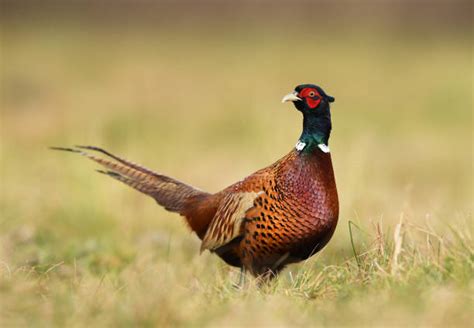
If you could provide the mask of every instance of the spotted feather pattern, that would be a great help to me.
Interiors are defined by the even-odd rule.
[[[239,192],[243,190],[262,190],[263,192],[255,201],[254,205],[246,214],[243,230],[243,238],[234,250],[239,254],[242,265],[248,269],[255,275],[267,274],[271,272],[275,273],[282,269],[286,264],[301,261],[314,254],[326,245],[333,233],[337,222],[338,214],[338,200],[330,154],[318,150],[312,153],[307,154],[294,151],[276,163],[267,168],[229,188],[228,192]]]

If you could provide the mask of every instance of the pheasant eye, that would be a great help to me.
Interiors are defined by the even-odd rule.
[[[309,96],[312,97],[316,96],[315,95],[315,93],[316,92],[313,91],[309,92]]]

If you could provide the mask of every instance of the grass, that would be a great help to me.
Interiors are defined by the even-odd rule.
[[[360,236],[363,242],[356,262],[353,257],[334,261],[320,259],[323,255],[286,271],[277,281],[258,289],[254,280],[248,281],[243,291],[233,288],[238,272],[220,265],[208,266],[210,259],[184,256],[180,254],[171,257],[161,254],[151,245],[140,247],[136,254],[128,258],[119,252],[89,245],[89,253],[49,265],[23,266],[13,269],[5,268],[0,289],[8,297],[2,301],[2,322],[29,325],[41,321],[62,326],[95,324],[109,326],[124,325],[204,325],[219,326],[231,323],[235,325],[346,325],[352,320],[358,325],[421,325],[425,326],[464,325],[469,319],[472,306],[472,249],[465,249],[472,239],[457,230],[447,239],[413,225],[406,225],[393,236],[375,235]],[[394,246],[400,240],[400,249]]]
[[[309,326],[469,326],[473,304],[472,139],[472,76],[467,73],[472,64],[472,42],[467,35],[445,32],[435,37],[376,29],[329,33],[321,25],[317,34],[295,29],[242,27],[225,30],[178,28],[112,30],[96,27],[89,30],[66,24],[60,30],[52,24],[24,25],[9,20],[3,23],[4,63],[2,67],[0,242],[0,326]],[[322,252],[303,263],[289,267],[272,283],[259,289],[250,277],[243,291],[232,287],[239,273],[208,253],[198,256],[199,240],[188,232],[180,218],[157,207],[152,200],[93,172],[94,165],[77,157],[47,151],[49,145],[95,144],[209,191],[215,191],[276,160],[294,146],[302,120],[291,107],[279,104],[280,97],[302,82],[316,82],[337,99],[333,108],[334,127],[331,144],[341,204],[340,222],[332,240]],[[300,52],[289,48],[288,44],[304,44]]]

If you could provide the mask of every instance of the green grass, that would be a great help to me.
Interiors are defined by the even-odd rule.
[[[174,325],[217,326],[469,326],[473,307],[472,130],[472,42],[467,36],[440,32],[436,38],[373,30],[329,33],[321,26],[317,34],[299,29],[239,27],[220,30],[181,28],[110,30],[103,28],[86,30],[68,25],[58,28],[45,23],[31,26],[8,21],[3,27],[4,63],[2,67],[0,241],[0,326],[170,326]],[[301,128],[301,117],[291,106],[279,104],[281,97],[302,81],[317,83],[337,99],[333,107],[334,128],[331,143],[341,205],[340,223],[332,240],[322,252],[301,264],[289,266],[276,281],[260,288],[250,276],[243,291],[232,287],[239,273],[208,253],[199,256],[199,240],[188,232],[180,217],[162,210],[151,200],[122,185],[94,173],[94,165],[77,156],[48,151],[49,145],[93,144],[103,146],[130,159],[207,190],[216,191],[273,162],[293,147]],[[304,45],[298,52],[290,44]]]

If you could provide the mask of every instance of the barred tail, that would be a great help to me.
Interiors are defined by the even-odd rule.
[[[99,172],[107,175],[155,199],[158,204],[170,211],[177,212],[183,214],[187,202],[190,198],[206,196],[209,194],[169,177],[159,174],[140,165],[136,164],[114,155],[105,150],[98,147],[90,146],[75,146],[74,148],[54,147],[50,149],[77,153],[90,159],[103,166],[106,170],[96,170]],[[102,158],[94,155],[85,150],[98,152],[108,157],[112,160]]]

